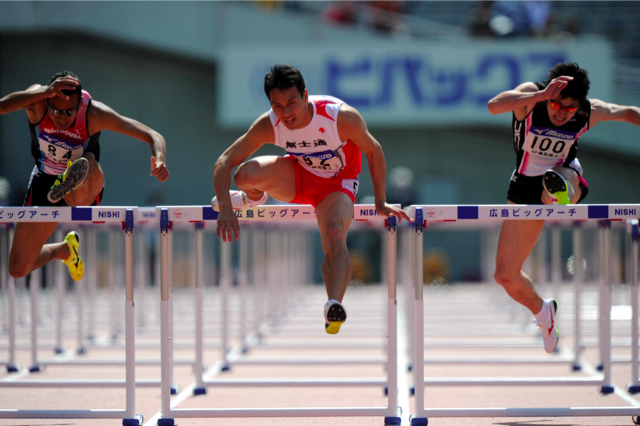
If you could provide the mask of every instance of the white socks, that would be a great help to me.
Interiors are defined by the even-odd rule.
[[[247,207],[255,207],[263,204],[267,201],[268,197],[268,194],[265,192],[263,192],[263,195],[260,200],[255,201],[248,198],[248,195],[246,198],[247,203]]]
[[[550,322],[551,318],[550,317],[550,311],[549,304],[546,299],[545,301],[543,298],[543,303],[542,308],[539,313],[536,314],[535,317],[537,323],[546,323]]]

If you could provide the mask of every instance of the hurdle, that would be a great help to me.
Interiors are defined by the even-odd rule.
[[[388,407],[306,408],[297,408],[187,409],[171,408],[170,402],[171,388],[171,328],[170,324],[171,306],[171,294],[169,286],[169,236],[173,222],[182,221],[198,223],[214,222],[217,218],[217,213],[208,206],[177,206],[173,207],[158,207],[162,245],[161,298],[161,357],[162,361],[161,410],[158,426],[173,426],[176,418],[302,417],[363,416],[384,416],[386,425],[399,425],[401,420],[398,411],[397,360],[397,307],[395,277],[396,269],[396,234],[397,226],[395,218],[389,218],[385,223],[389,235],[388,254],[389,281],[388,292],[388,366],[387,370],[388,398]],[[285,206],[264,206],[238,211],[237,216],[252,222],[315,220],[315,210],[309,205],[287,205]],[[329,386],[377,386],[381,384],[376,380],[328,380],[315,379],[311,380],[232,381],[230,380],[210,382],[199,381],[199,385],[210,386],[258,386],[281,387],[285,386],[302,387]],[[378,215],[373,205],[355,205],[354,210],[354,220],[380,220],[385,219]],[[227,261],[225,251],[230,249],[229,244],[222,244],[222,254],[225,258],[221,264],[222,268]],[[226,271],[222,274],[221,292],[229,275]],[[201,228],[196,228],[196,232],[201,232]],[[202,280],[201,272],[197,279]],[[198,254],[195,259],[202,259]],[[202,270],[197,265],[196,270]]]
[[[414,359],[415,413],[410,421],[413,426],[428,425],[428,417],[506,417],[627,416],[636,417],[640,415],[640,407],[585,407],[551,408],[426,408],[424,390],[426,386],[538,386],[561,385],[598,385],[602,394],[611,394],[615,390],[612,384],[611,361],[610,230],[611,220],[634,219],[640,210],[640,205],[546,205],[542,206],[510,205],[458,206],[452,205],[417,205],[411,207],[411,215],[414,219],[414,239],[413,243],[414,263],[414,336],[413,355]],[[468,225],[478,221],[524,220],[528,219],[569,220],[578,221],[597,220],[602,222],[602,276],[599,289],[602,308],[600,312],[601,326],[603,375],[593,378],[479,378],[427,379],[424,375],[424,362],[416,362],[424,358],[424,312],[422,267],[423,233],[428,221],[449,221]],[[632,385],[637,382],[637,370],[633,371]]]
[[[123,426],[140,426],[143,421],[142,416],[135,414],[135,319],[133,297],[133,231],[137,207],[0,207],[0,223],[29,222],[48,222],[85,224],[94,222],[101,223],[119,223],[125,232],[125,243],[126,269],[125,273],[126,289],[125,312],[126,336],[126,380],[36,380],[32,381],[10,380],[11,376],[0,382],[0,387],[5,388],[27,387],[31,388],[98,387],[126,387],[126,409],[49,410],[0,409],[0,418],[35,418],[80,419],[89,418],[100,419],[123,418]],[[18,371],[15,361],[15,282],[11,276],[8,281],[10,353],[8,369],[13,366],[13,371]]]

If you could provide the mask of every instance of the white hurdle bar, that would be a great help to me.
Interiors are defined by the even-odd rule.
[[[468,224],[474,221],[490,221],[539,219],[584,221],[585,220],[601,220],[603,225],[603,265],[600,289],[601,307],[600,315],[602,328],[602,350],[603,376],[595,378],[484,378],[426,379],[424,375],[424,363],[416,362],[414,366],[415,412],[411,420],[411,426],[427,426],[429,417],[550,417],[573,416],[640,416],[640,408],[632,407],[579,407],[557,408],[434,408],[426,409],[424,390],[426,386],[538,386],[561,385],[600,385],[601,394],[610,394],[614,392],[611,375],[611,323],[610,314],[611,308],[610,283],[610,220],[635,219],[640,211],[640,205],[489,205],[479,206],[431,205],[411,206],[410,214],[414,220],[414,282],[415,290],[414,313],[414,360],[424,360],[424,317],[422,265],[420,261],[423,251],[423,232],[428,221],[455,221]],[[576,259],[573,263],[580,266],[578,270],[582,269],[581,259]],[[635,375],[633,384],[638,380]]]
[[[125,242],[126,268],[126,291],[125,312],[126,334],[126,380],[49,380],[27,381],[13,380],[11,375],[0,382],[0,387],[38,387],[42,388],[83,387],[126,387],[126,409],[53,410],[0,409],[0,418],[40,418],[75,419],[92,418],[96,419],[123,418],[123,426],[140,426],[143,421],[142,416],[135,414],[135,343],[133,285],[133,231],[137,207],[0,207],[0,223],[28,222],[87,223],[121,223],[126,233]],[[10,308],[9,317],[10,351],[10,362],[15,368],[15,308]],[[9,278],[9,304],[14,307],[15,289],[15,280]]]
[[[169,260],[168,239],[173,222],[214,222],[218,214],[208,206],[184,206],[180,207],[157,207],[160,223],[162,255],[161,282],[161,352],[162,367],[161,402],[161,415],[158,421],[158,426],[173,426],[176,418],[230,418],[253,417],[305,417],[384,416],[386,425],[399,425],[401,420],[398,409],[397,362],[397,323],[396,274],[396,218],[390,218],[385,223],[388,229],[389,242],[388,259],[389,268],[388,319],[388,407],[304,408],[288,408],[186,409],[172,408],[170,404],[171,388],[171,338],[170,315]],[[279,206],[263,206],[237,211],[237,216],[249,222],[316,220],[315,209],[307,205],[283,205]],[[377,380],[328,380],[316,379],[310,380],[230,381],[203,382],[200,377],[195,382],[200,385],[235,386],[305,387],[316,386],[378,386],[384,384]],[[370,220],[380,221],[385,218],[378,215],[373,205],[355,205],[354,210],[354,219],[359,221]],[[225,261],[220,263],[222,268],[226,262],[225,252],[230,250],[230,246],[222,242],[221,251],[225,257]],[[228,277],[229,273],[222,273],[221,278],[221,289]],[[223,353],[223,361],[227,353]],[[201,273],[198,278],[202,280]]]

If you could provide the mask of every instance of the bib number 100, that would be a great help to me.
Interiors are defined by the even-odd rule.
[[[538,150],[542,152],[548,151],[552,144],[553,140],[549,138],[545,138],[540,141],[540,145],[538,146]],[[558,154],[562,152],[566,146],[566,142],[562,140],[556,140],[555,144],[553,145],[552,152]],[[531,150],[535,150],[539,138],[537,135],[532,142]]]

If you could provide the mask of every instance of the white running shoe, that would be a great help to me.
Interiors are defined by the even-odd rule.
[[[540,328],[543,338],[544,348],[547,353],[553,353],[559,340],[559,334],[555,325],[555,316],[557,309],[557,301],[554,299],[546,299],[545,304],[546,308],[549,309],[549,315],[547,321],[539,321],[534,318],[534,323]]]
[[[263,197],[259,200],[255,201],[248,199],[246,193],[238,190],[239,191],[230,191],[229,190],[233,209],[238,210],[255,207],[263,204],[267,201],[268,195],[265,191]],[[217,197],[213,197],[211,201],[211,205],[214,211],[219,211]]]
[[[347,315],[346,310],[343,305],[339,302],[335,300],[331,299],[326,303],[324,307],[325,325],[325,331],[329,334],[337,334],[339,331],[342,324],[346,321]]]

